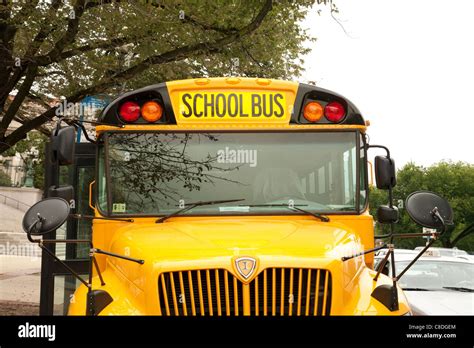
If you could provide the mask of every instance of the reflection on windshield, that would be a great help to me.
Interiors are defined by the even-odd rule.
[[[424,261],[417,261],[403,276],[400,280],[400,286],[403,288],[439,289],[446,287],[462,287],[472,289],[474,289],[474,265],[467,263],[456,262]],[[397,274],[407,266],[408,262],[396,262],[396,266]]]
[[[358,158],[356,158],[356,137],[354,132],[312,133],[214,133],[210,134],[196,133],[110,133],[108,141],[108,154],[110,169],[111,212],[115,214],[143,214],[164,215],[181,208],[188,202],[228,199],[234,197],[245,198],[243,202],[212,206],[204,206],[193,209],[192,213],[238,213],[279,212],[288,214],[288,210],[277,204],[290,204],[301,205],[304,209],[323,212],[355,210],[356,198],[356,174]],[[101,207],[106,206],[105,179],[99,181],[99,202]],[[103,160],[100,160],[99,173],[105,173]],[[265,207],[251,207],[264,204],[275,204]]]

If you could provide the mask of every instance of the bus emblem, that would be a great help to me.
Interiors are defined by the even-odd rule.
[[[255,272],[257,263],[256,259],[255,259],[251,257],[239,257],[234,260],[234,264],[236,269],[238,273],[243,279],[245,281],[249,280]]]

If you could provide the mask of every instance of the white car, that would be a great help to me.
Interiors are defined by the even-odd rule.
[[[459,256],[441,256],[440,252],[434,248],[433,250],[429,249],[416,262],[399,280],[399,285],[403,288],[414,315],[474,315],[474,260],[467,258],[463,255]],[[398,275],[420,251],[395,250],[395,267]],[[375,269],[381,266],[381,262],[387,253],[383,252],[376,255],[375,262]],[[391,276],[390,257],[382,272]]]
[[[456,247],[452,248],[431,247],[430,247],[429,250],[430,251],[434,252],[438,252],[440,256],[455,256],[453,257],[460,256],[466,256],[470,255],[465,251],[457,248]],[[414,250],[419,252],[420,251],[425,247],[419,246],[421,247],[416,247]]]

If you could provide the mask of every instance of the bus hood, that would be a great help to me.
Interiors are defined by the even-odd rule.
[[[337,221],[323,222],[316,220],[312,217],[286,218],[240,217],[236,218],[185,218],[171,222],[142,224],[138,225],[131,224],[117,230],[111,244],[111,251],[154,262],[184,261],[189,262],[200,259],[209,259],[225,256],[247,255],[289,257],[303,257],[336,259],[340,260],[342,256],[351,255],[362,250],[362,245],[355,231],[350,230],[348,226]]]
[[[179,271],[224,269],[244,282],[250,282],[265,269],[316,269],[328,271],[332,278],[333,296],[344,299],[351,306],[360,305],[350,302],[355,293],[370,293],[377,284],[369,282],[371,289],[360,289],[358,280],[365,266],[364,257],[357,257],[344,262],[340,258],[362,251],[363,245],[358,233],[349,227],[349,223],[343,223],[352,218],[348,217],[340,220],[332,217],[330,222],[322,222],[310,216],[285,217],[267,217],[221,217],[217,218],[187,217],[156,224],[152,219],[150,223],[128,224],[115,231],[109,250],[115,253],[145,260],[144,265],[112,257],[107,257],[107,271],[115,274],[132,293],[139,297],[143,303],[154,299],[146,294],[156,293],[160,274]],[[238,260],[250,260],[253,264],[251,274],[248,278],[243,279]],[[345,313],[342,307],[336,310]]]

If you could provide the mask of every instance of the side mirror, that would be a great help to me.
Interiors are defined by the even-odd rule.
[[[42,200],[31,206],[25,214],[23,219],[22,226],[25,232],[32,235],[40,235],[48,233],[58,228],[67,220],[70,211],[70,207],[67,201],[61,198],[47,198]]]
[[[58,197],[63,199],[70,203],[74,198],[74,190],[73,186],[69,185],[65,186],[61,186],[57,187],[53,186],[49,187],[47,195],[47,197]]]
[[[399,219],[399,212],[397,208],[395,207],[392,208],[386,205],[383,205],[378,207],[377,212],[377,221],[382,224],[388,224],[397,223]]]
[[[447,200],[432,192],[426,191],[417,191],[408,196],[405,204],[406,210],[412,220],[418,224],[424,227],[437,229],[438,228],[442,228],[447,224],[452,224],[453,220],[453,212],[451,207]],[[442,218],[440,219],[437,215],[438,215]]]
[[[74,159],[75,141],[75,128],[72,126],[67,126],[69,127],[60,128],[57,133],[53,132],[51,136],[51,147],[53,154],[52,158],[58,161],[59,165],[66,165],[73,164]]]
[[[375,167],[376,185],[378,189],[382,189],[387,190],[393,188],[396,184],[396,176],[395,163],[393,159],[385,156],[375,156]]]

